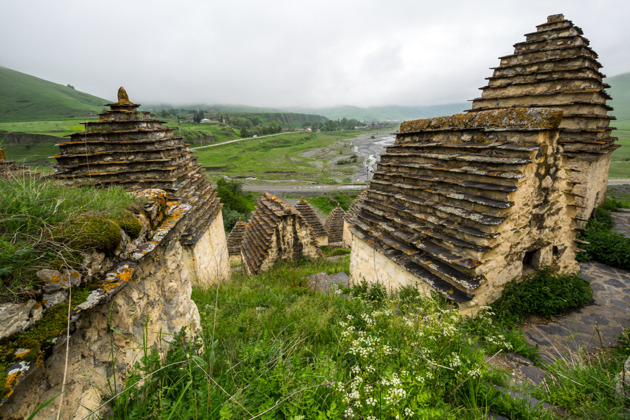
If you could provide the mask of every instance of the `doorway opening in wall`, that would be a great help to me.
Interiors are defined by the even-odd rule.
[[[531,272],[536,271],[540,269],[540,249],[536,249],[534,250],[526,251],[523,260],[523,275],[528,274]]]

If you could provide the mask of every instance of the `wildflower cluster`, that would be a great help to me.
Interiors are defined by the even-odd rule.
[[[344,418],[423,418],[437,416],[455,396],[454,392],[460,384],[470,381],[476,383],[488,372],[482,362],[483,352],[474,346],[473,340],[461,334],[464,321],[457,310],[445,309],[431,299],[411,305],[405,305],[397,301],[387,301],[380,307],[368,304],[363,305],[359,314],[348,316],[337,324],[341,328],[340,339],[347,364],[345,382],[337,382],[333,388],[339,397]]]

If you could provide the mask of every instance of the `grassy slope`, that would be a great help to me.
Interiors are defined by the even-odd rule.
[[[612,86],[608,91],[612,97],[612,100],[610,104],[615,110],[611,112],[620,121],[630,122],[630,72],[608,78],[604,80]]]
[[[624,73],[605,80],[612,86],[608,91],[613,98],[610,104],[615,110],[610,113],[618,118],[616,121],[611,121],[611,125],[617,128],[612,135],[619,138],[617,144],[621,147],[612,154],[609,175],[612,178],[630,178],[630,73]]]
[[[80,116],[93,115],[101,111],[107,100],[81,92],[71,88],[6,68],[0,66],[0,121],[22,121],[55,120]]]

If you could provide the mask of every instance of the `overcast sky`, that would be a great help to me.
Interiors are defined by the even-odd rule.
[[[460,102],[475,98],[501,56],[513,53],[513,44],[521,41],[551,14],[562,13],[583,30],[604,67],[603,72],[610,76],[630,71],[630,0],[503,0],[499,1],[421,0],[222,0],[122,0],[93,1],[85,0],[0,0],[0,65],[58,83],[74,85],[78,89],[110,100],[115,98],[118,86],[125,86],[132,101],[147,104],[242,104],[258,106],[317,106],[428,105]]]

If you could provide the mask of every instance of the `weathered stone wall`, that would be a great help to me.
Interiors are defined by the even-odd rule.
[[[62,405],[62,418],[83,418],[92,409],[98,407],[111,392],[111,385],[121,389],[126,372],[145,352],[137,343],[144,343],[164,355],[168,347],[163,339],[187,326],[192,331],[199,329],[199,316],[196,305],[191,299],[192,280],[200,262],[185,258],[180,239],[185,227],[185,215],[190,209],[189,205],[173,202],[166,203],[164,190],[150,190],[139,193],[149,199],[142,214],[137,215],[143,230],[135,241],[123,234],[123,240],[113,256],[94,251],[86,254],[82,279],[77,271],[71,271],[65,281],[62,273],[52,277],[53,284],[44,283],[44,295],[37,318],[45,318],[48,314],[40,312],[60,296],[66,300],[68,287],[98,282],[99,286],[91,291],[87,299],[73,309],[70,318],[71,331],[68,361],[68,372],[64,394],[40,412],[39,418],[56,418],[57,408]],[[61,391],[65,363],[66,337],[65,333],[57,337],[55,344],[42,350],[38,357],[39,362],[17,362],[10,367],[11,393],[0,410],[0,417],[14,419],[26,417],[38,407]],[[61,291],[50,294],[49,286],[62,287]],[[199,257],[210,258],[209,253]]]
[[[219,212],[217,216],[212,222],[208,229],[194,245],[186,245],[183,249],[183,257],[187,265],[193,268],[191,279],[193,286],[204,288],[217,283],[230,277],[230,260],[221,212]]]
[[[408,271],[402,266],[397,264],[369,245],[364,241],[353,235],[350,246],[351,250],[350,259],[350,273],[355,273],[350,280],[352,285],[357,285],[364,281],[370,284],[380,284],[386,287],[388,294],[397,293],[402,287],[415,287],[423,297],[429,297],[431,293],[432,288]]]
[[[603,204],[608,183],[608,176],[611,154],[591,156],[590,160],[583,156],[580,158],[567,159],[567,167],[569,171],[570,180],[575,183],[572,192],[575,196],[575,200],[580,206],[576,217],[583,223],[590,218],[594,209]]]
[[[114,297],[112,301],[91,310],[80,319],[70,340],[67,379],[63,401],[62,418],[82,418],[89,414],[89,410],[97,408],[110,393],[108,380],[114,382],[113,361],[116,367],[116,386],[121,390],[126,371],[143,356],[143,349],[137,344],[145,341],[149,347],[158,349],[163,356],[167,349],[164,339],[186,327],[192,331],[199,329],[199,314],[196,306],[191,299],[191,268],[183,262],[183,250],[178,240],[172,240],[154,251],[147,260],[141,262],[132,281]],[[1,409],[4,419],[21,419],[26,417],[40,405],[61,391],[65,362],[65,342],[56,347],[53,354],[45,361],[43,366],[22,382],[15,394]],[[55,418],[61,399],[57,399],[38,414],[38,418]]]

